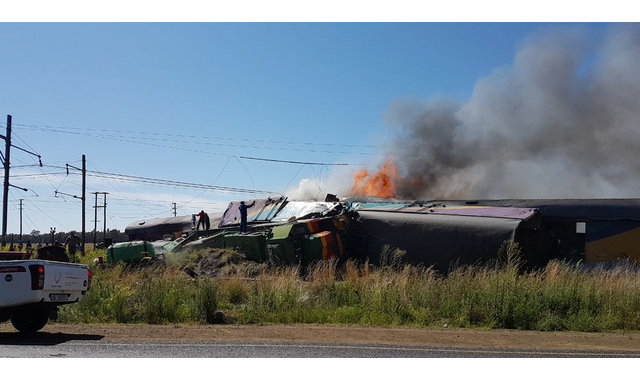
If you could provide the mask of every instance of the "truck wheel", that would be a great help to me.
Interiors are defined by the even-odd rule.
[[[49,310],[32,310],[30,311],[17,313],[11,316],[11,323],[19,332],[23,333],[28,334],[36,332],[44,327],[48,321],[49,317]]]

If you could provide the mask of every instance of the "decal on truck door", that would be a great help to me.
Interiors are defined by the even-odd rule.
[[[22,272],[26,272],[26,270],[24,267],[20,266],[11,266],[7,267],[4,267],[0,268],[0,273],[9,273]]]

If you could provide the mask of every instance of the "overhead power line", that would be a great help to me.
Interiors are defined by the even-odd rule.
[[[311,153],[358,155],[385,156],[389,154],[382,152],[373,153],[369,152],[329,151],[292,148],[280,148],[264,146],[250,146],[203,142],[202,140],[215,140],[248,142],[264,144],[300,145],[305,146],[318,146],[375,149],[397,149],[397,146],[387,145],[345,144],[286,141],[257,139],[233,138],[162,133],[125,130],[96,129],[86,128],[28,124],[13,124],[30,130],[69,134],[102,139],[107,138],[114,141],[178,150],[196,153],[228,157],[238,157],[234,155],[174,146],[150,143],[145,141],[114,137],[113,133],[129,134],[133,139],[133,135],[160,136],[178,138],[188,138],[197,139],[193,141],[183,141],[172,139],[146,138],[150,140],[179,143],[222,146],[238,148],[262,149]],[[376,164],[368,163],[344,163],[312,162],[244,156],[240,156],[240,158],[257,161],[302,165],[343,166],[376,166]],[[105,132],[110,134],[89,133],[85,131]],[[396,156],[412,156],[396,152]]]
[[[176,186],[190,188],[210,190],[218,191],[228,193],[258,193],[268,195],[281,195],[281,193],[265,190],[259,190],[209,185],[182,181],[178,181],[154,178],[131,175],[86,170],[88,176],[99,178],[132,182],[170,186]],[[64,169],[64,167],[52,165],[43,165],[46,167],[58,169]],[[69,173],[73,175],[78,173]]]
[[[331,143],[309,142],[286,141],[274,140],[239,138],[232,138],[212,136],[203,136],[152,132],[125,130],[95,129],[89,128],[54,126],[48,126],[28,124],[18,124],[14,123],[13,125],[36,130],[60,131],[62,133],[72,133],[65,130],[102,132],[152,136],[160,136],[176,138],[189,138],[199,140],[206,139],[206,140],[229,141],[275,144],[289,145],[321,146],[336,147],[359,148],[390,148],[393,146],[377,145],[353,144],[341,144]]]
[[[244,156],[238,156],[238,158],[250,160],[254,160],[272,162],[286,163],[293,164],[307,165],[330,166],[350,166],[355,164],[339,163],[330,164],[326,163],[308,162],[303,161],[283,160],[271,159],[259,158]]]
[[[257,193],[279,195],[279,193],[269,191],[238,188],[218,186],[213,186],[202,184],[178,181],[157,179],[153,178],[119,174],[93,171],[87,173],[93,177],[111,179],[116,179],[141,183],[154,184],[172,186],[178,186],[191,188],[215,190],[216,191],[232,193]]]

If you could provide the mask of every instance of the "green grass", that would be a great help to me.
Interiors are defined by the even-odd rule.
[[[447,276],[440,275],[429,268],[405,265],[398,259],[401,252],[389,251],[381,266],[375,267],[350,261],[339,267],[334,261],[316,263],[306,270],[303,278],[299,267],[268,268],[254,263],[243,264],[234,259],[222,278],[189,277],[180,269],[197,259],[220,253],[206,252],[173,257],[164,268],[129,269],[123,266],[104,269],[94,268],[93,287],[83,302],[61,308],[60,321],[67,323],[150,323],[157,324],[180,323],[245,323],[249,324],[298,323],[428,327],[446,324],[452,327],[497,328],[550,331],[640,331],[640,275],[624,269],[584,272],[562,262],[552,262],[538,271],[522,272],[518,246],[506,244],[495,262],[484,265],[453,268]],[[88,252],[83,259],[90,263],[91,258]]]

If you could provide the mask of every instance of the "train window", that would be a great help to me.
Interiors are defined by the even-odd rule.
[[[577,222],[576,225],[576,233],[581,234],[585,234],[586,232],[586,222]]]

